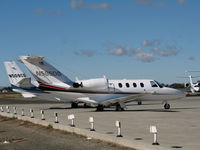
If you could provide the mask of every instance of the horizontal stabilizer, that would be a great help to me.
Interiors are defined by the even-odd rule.
[[[18,87],[23,88],[28,88],[32,87],[31,80],[31,78],[30,77],[26,77],[22,79],[17,83],[17,85]]]

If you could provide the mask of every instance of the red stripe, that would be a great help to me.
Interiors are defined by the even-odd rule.
[[[53,88],[61,90],[67,90],[64,88],[59,87],[46,84],[43,83],[39,81],[37,82],[41,85],[40,86],[50,87],[48,88]]]

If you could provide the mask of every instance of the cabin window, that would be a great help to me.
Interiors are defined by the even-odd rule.
[[[143,88],[144,87],[144,83],[140,83],[140,86]]]
[[[154,81],[150,81],[151,86],[154,87],[158,87],[158,86]]]
[[[121,89],[122,87],[122,83],[118,83],[118,85]]]
[[[133,87],[135,87],[136,89],[137,85],[136,83],[135,83],[133,83]]]
[[[126,87],[129,88],[130,87],[129,83],[126,83]]]

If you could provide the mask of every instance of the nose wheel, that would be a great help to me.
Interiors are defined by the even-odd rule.
[[[170,109],[170,104],[166,103],[164,105],[164,109]]]
[[[138,105],[142,105],[142,101],[138,101]]]

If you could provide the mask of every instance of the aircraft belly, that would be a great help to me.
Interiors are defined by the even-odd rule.
[[[175,100],[183,97],[178,95],[173,94],[175,95],[161,94],[151,94],[149,95],[143,96],[140,98],[139,99],[143,101],[149,101],[147,100],[151,101],[155,101],[153,100],[157,101],[162,100],[160,101],[165,100]]]

